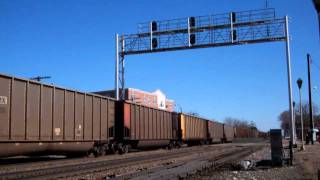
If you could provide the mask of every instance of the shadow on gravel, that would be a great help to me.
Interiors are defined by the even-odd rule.
[[[256,167],[261,168],[267,168],[270,167],[268,168],[272,167],[272,161],[270,160],[261,160],[257,162],[256,163]]]
[[[48,161],[55,160],[64,159],[67,157],[65,156],[30,156],[32,157],[26,156],[18,156],[16,157],[4,158],[0,158],[0,165],[20,164],[26,163],[37,162]]]

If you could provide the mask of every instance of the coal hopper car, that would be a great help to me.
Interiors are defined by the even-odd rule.
[[[235,128],[232,126],[225,124],[223,124],[223,135],[224,133],[223,138],[223,142],[232,142],[235,136]]]
[[[84,93],[72,90],[41,83],[0,74],[0,157],[19,155],[40,154],[54,152],[54,154],[84,153],[91,152],[98,154],[104,154],[112,145],[115,133],[114,129],[115,119],[115,100],[97,95]]]
[[[192,145],[203,144],[207,142],[208,138],[207,136],[208,130],[207,123],[208,125],[208,120],[201,118],[181,113],[178,113],[176,117],[178,118],[180,133],[180,141],[185,144]]]
[[[224,125],[221,123],[213,121],[209,121],[208,119],[208,139],[209,143],[219,143],[223,142],[224,136],[223,129]]]
[[[174,146],[178,145],[178,121],[174,121],[172,117],[173,113],[168,111],[148,107],[130,102],[122,101],[118,101],[116,105],[116,141],[119,146],[119,152],[123,153],[127,152],[129,146],[133,148],[165,146],[171,148]]]

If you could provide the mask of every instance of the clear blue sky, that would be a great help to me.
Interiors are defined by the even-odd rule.
[[[264,8],[266,0],[163,0],[159,1],[141,0],[65,0],[0,0],[0,73],[21,77],[30,77],[40,75],[51,75],[52,79],[45,81],[62,86],[87,92],[114,88],[115,33],[125,34],[137,32],[137,23],[152,20],[158,20]],[[203,116],[222,121],[227,117],[235,117],[255,121],[259,128],[265,130],[279,127],[278,117],[279,113],[288,108],[288,97],[285,52],[285,44],[282,42],[272,43],[203,49],[143,55],[128,56],[126,60],[126,74],[127,86],[150,91],[160,89],[166,93],[168,97],[173,99],[186,111],[197,112]],[[320,52],[319,33],[316,13],[310,0],[269,0],[269,7],[275,8],[279,18],[287,15],[291,16],[290,29],[292,37],[291,47],[292,55],[294,98],[298,101],[296,79],[301,76],[306,83],[306,52],[310,53],[316,63],[320,65]],[[312,65],[313,84],[319,87],[314,93],[315,103],[319,104],[320,98],[320,71]],[[307,88],[304,83],[303,90],[303,99],[307,100]]]

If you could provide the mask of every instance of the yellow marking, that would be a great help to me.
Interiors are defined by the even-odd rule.
[[[185,117],[182,113],[180,116],[181,124],[182,135],[182,139],[184,139],[185,141],[186,137],[186,128]]]

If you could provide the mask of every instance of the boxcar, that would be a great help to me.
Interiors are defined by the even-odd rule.
[[[50,85],[0,74],[0,156],[6,156],[36,154],[53,152],[56,153],[70,153],[94,151],[103,153],[110,144],[114,136],[114,124],[115,102],[113,99],[91,94],[88,94]]]
[[[208,121],[204,119],[197,117],[184,114],[180,113],[178,116],[179,120],[179,124],[181,133],[181,137],[180,138],[182,143],[185,143],[189,145],[198,144],[202,144],[206,142],[207,140],[207,130],[208,132],[207,123]]]
[[[171,148],[172,146],[176,145],[178,138],[178,121],[172,118],[172,113],[167,111],[148,107],[145,106],[123,101],[118,101],[116,107],[116,140],[120,145],[120,151],[127,151],[128,145],[134,148],[149,146],[167,146]]]
[[[224,138],[223,141],[226,142],[232,142],[232,141],[234,138],[235,132],[234,127],[224,124],[223,127]]]
[[[208,121],[208,141],[211,143],[219,143],[223,141],[223,124],[216,122],[212,121]]]

